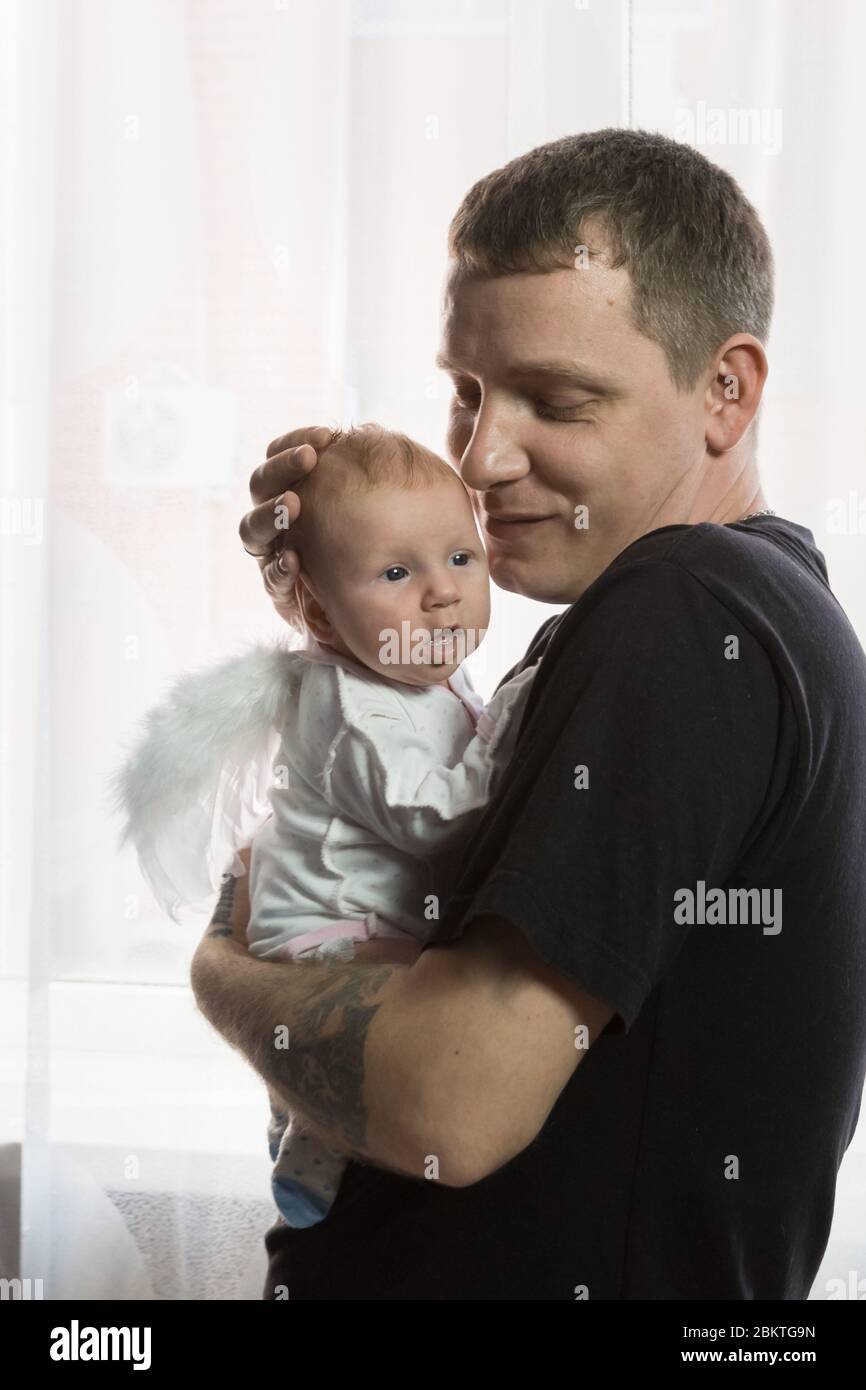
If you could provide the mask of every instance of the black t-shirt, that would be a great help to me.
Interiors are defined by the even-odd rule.
[[[615,1015],[581,1061],[535,1141],[503,1168],[471,1187],[455,1189],[351,1163],[326,1221],[300,1232],[277,1225],[265,1237],[271,1259],[266,1298],[277,1283],[294,1299],[806,1299],[827,1243],[838,1168],[856,1125],[866,1069],[866,657],[828,584],[825,564],[810,532],[779,517],[741,523],[664,527],[629,545],[576,603],[544,624],[521,664],[540,662],[512,761],[471,843],[441,927],[446,940],[483,913],[514,922],[545,962],[611,1006]]]

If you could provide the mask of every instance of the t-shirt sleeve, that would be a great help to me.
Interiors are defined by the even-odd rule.
[[[544,961],[614,1009],[613,1031],[628,1031],[653,988],[664,978],[693,926],[677,921],[678,890],[721,887],[732,874],[767,797],[778,735],[780,692],[774,669],[761,643],[692,573],[669,561],[638,562],[605,580],[579,616],[557,634],[556,650],[541,660],[538,698],[527,720],[509,777],[465,863],[439,940],[460,934],[474,917],[491,913],[517,925]]]

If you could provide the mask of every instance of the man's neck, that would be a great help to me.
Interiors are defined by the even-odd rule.
[[[758,472],[757,461],[752,457],[742,462],[732,450],[730,454],[705,458],[696,488],[692,476],[683,476],[680,483],[664,501],[648,530],[672,524],[697,524],[705,522],[728,524],[754,512],[766,510],[768,503]]]
[[[722,525],[737,521],[744,517],[767,509],[767,500],[759,482],[749,496],[745,498],[742,493],[720,499],[708,514],[690,518],[691,522],[706,521]]]

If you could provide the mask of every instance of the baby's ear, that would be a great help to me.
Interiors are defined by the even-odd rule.
[[[323,605],[316,595],[308,577],[301,570],[296,581],[296,595],[299,608],[305,624],[314,637],[321,642],[328,642],[336,635]]]

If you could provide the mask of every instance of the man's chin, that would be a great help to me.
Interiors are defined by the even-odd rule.
[[[585,580],[563,567],[563,572],[547,557],[541,556],[519,561],[514,555],[497,556],[488,550],[488,566],[491,579],[499,589],[541,602],[553,604],[568,604],[576,601],[592,581]]]

